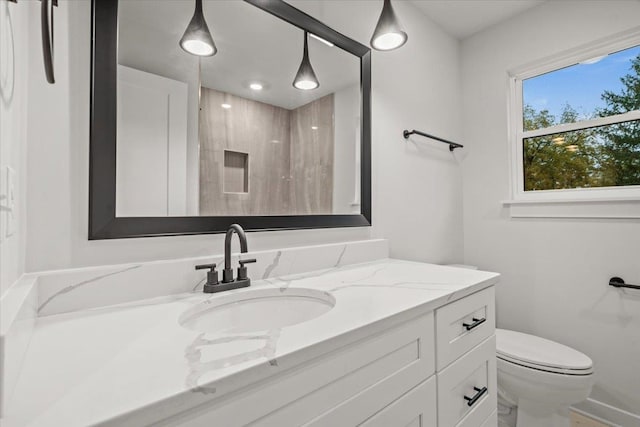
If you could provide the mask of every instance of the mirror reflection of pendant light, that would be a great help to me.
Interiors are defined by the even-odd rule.
[[[301,90],[311,90],[319,87],[319,82],[311,65],[308,53],[308,34],[305,30],[304,35],[304,48],[302,61],[295,78],[293,82],[294,87]]]
[[[202,0],[196,0],[194,14],[179,43],[183,50],[191,54],[198,56],[213,56],[218,52],[204,17],[202,5]]]
[[[406,43],[408,36],[403,30],[397,19],[390,0],[384,0],[383,8],[370,42],[372,48],[382,51],[387,51],[397,49]]]

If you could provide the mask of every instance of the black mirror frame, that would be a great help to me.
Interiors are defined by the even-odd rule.
[[[258,231],[371,226],[371,52],[369,48],[341,34],[312,17],[281,0],[243,0],[299,28],[313,33],[360,58],[361,70],[361,214],[265,216],[116,217],[116,168],[117,72],[118,0],[92,0],[92,45],[89,189],[89,240],[197,234],[224,233],[232,223],[239,223],[248,231]]]

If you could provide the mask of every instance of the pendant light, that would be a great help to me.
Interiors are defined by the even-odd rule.
[[[308,53],[308,34],[306,30],[304,33],[304,48],[302,61],[295,78],[293,82],[294,87],[301,90],[311,90],[319,87],[319,82],[311,65]]]
[[[384,0],[383,8],[370,42],[372,48],[382,51],[387,51],[397,49],[406,43],[408,36],[403,30],[397,19],[390,0]]]
[[[213,56],[218,52],[204,17],[202,5],[202,0],[196,0],[194,14],[179,43],[183,50],[191,54],[198,56]]]

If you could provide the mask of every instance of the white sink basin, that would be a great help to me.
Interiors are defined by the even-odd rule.
[[[218,296],[199,304],[182,315],[179,320],[180,324],[185,328],[208,333],[239,333],[263,331],[282,328],[298,324],[318,317],[332,309],[335,305],[335,298],[328,293],[311,289],[297,288],[287,289],[260,289]]]

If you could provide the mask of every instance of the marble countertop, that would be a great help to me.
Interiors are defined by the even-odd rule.
[[[2,424],[6,427],[31,426],[145,425],[218,398],[261,379],[277,374],[370,334],[438,307],[496,283],[499,274],[405,261],[388,259],[257,281],[249,288],[214,294],[186,293],[112,306],[83,310],[39,318],[15,389]],[[273,288],[285,291],[290,288],[306,288],[329,292],[337,302],[331,310],[317,318],[292,326],[255,333],[203,333],[180,326],[179,319],[195,307],[230,293],[250,292],[258,288]]]

